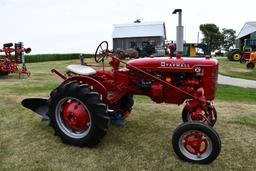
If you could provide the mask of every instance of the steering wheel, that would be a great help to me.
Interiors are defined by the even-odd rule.
[[[99,63],[103,61],[105,61],[103,60],[107,57],[108,53],[107,54],[108,50],[108,42],[106,41],[104,41],[100,43],[97,48],[94,56],[96,62]]]

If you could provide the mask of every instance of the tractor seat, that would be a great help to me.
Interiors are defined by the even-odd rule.
[[[88,66],[77,64],[71,64],[73,65],[69,65],[66,67],[68,71],[69,71],[76,74],[83,75],[91,75],[97,73],[95,72],[97,71],[92,68]]]
[[[6,48],[9,48],[13,46],[13,43],[6,43],[2,45]]]

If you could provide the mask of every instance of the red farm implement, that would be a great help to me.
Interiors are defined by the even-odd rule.
[[[2,49],[0,49],[0,52],[4,52],[4,54],[0,60],[0,75],[7,75],[10,73],[18,73],[19,75],[24,74],[29,76],[30,74],[30,72],[28,72],[25,64],[24,53],[30,53],[31,49],[32,48],[24,48],[22,43],[20,41],[19,43],[15,43],[14,48],[11,47],[13,47],[13,43],[8,43],[4,44]],[[21,64],[22,65],[21,69],[19,69],[19,65]],[[15,53],[13,57],[11,53]]]
[[[177,57],[161,57],[149,57],[131,60],[126,63],[120,60],[118,55],[114,54],[108,50],[108,43],[104,41],[97,47],[94,58],[97,63],[103,64],[103,69],[96,70],[87,65],[70,65],[66,67],[70,75],[66,76],[54,69],[51,71],[64,80],[60,85],[51,92],[48,99],[34,98],[25,99],[21,102],[24,107],[28,108],[42,116],[44,120],[48,120],[58,136],[66,143],[77,146],[93,147],[99,143],[107,133],[110,123],[115,124],[124,125],[125,121],[132,109],[134,95],[144,95],[150,97],[154,102],[158,103],[175,104],[179,105],[185,103],[182,113],[182,119],[184,123],[177,127],[174,132],[172,138],[173,149],[177,156],[183,160],[196,163],[206,164],[211,162],[216,159],[220,152],[221,148],[221,144],[220,139],[216,131],[212,128],[217,120],[217,113],[213,105],[212,101],[215,97],[217,85],[218,69],[218,61],[209,57],[201,58],[190,58],[180,57],[182,43],[177,42]],[[104,62],[109,57],[111,69],[104,68]],[[181,10],[174,10],[177,12],[181,15]],[[180,25],[178,32],[183,28]],[[178,36],[177,40],[183,39]]]

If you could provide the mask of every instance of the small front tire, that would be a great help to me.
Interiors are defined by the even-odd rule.
[[[255,65],[253,62],[249,62],[249,64],[248,62],[246,66],[247,68],[248,69],[252,69],[256,66]]]
[[[182,118],[183,122],[198,121],[204,122],[206,124],[212,127],[214,126],[217,120],[217,112],[214,106],[207,102],[206,107],[208,108],[205,110],[201,109],[201,115],[197,116],[199,115],[195,114],[196,112],[196,107],[191,113],[188,109],[188,106],[190,102],[188,102],[185,106],[182,111]]]
[[[210,163],[215,160],[218,156],[221,150],[221,142],[219,137],[217,133],[214,129],[203,123],[199,122],[188,122],[180,125],[176,128],[173,134],[172,139],[172,144],[174,151],[179,158],[185,161],[190,162],[202,164],[206,164]]]

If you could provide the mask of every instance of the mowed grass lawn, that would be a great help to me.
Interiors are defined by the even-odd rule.
[[[97,171],[104,170],[212,170],[255,170],[256,166],[256,90],[239,88],[228,86],[219,86],[217,98],[214,103],[218,112],[218,120],[215,127],[221,138],[222,144],[222,150],[218,158],[212,163],[208,165],[199,165],[184,162],[178,159],[173,151],[171,143],[172,132],[181,122],[181,111],[184,106],[161,104],[157,104],[142,96],[136,96],[134,108],[128,119],[128,123],[123,127],[111,126],[102,142],[97,147],[90,149],[71,146],[61,143],[60,137],[54,136],[53,130],[34,113],[22,107],[20,103],[22,99],[30,97],[43,97],[47,98],[51,90],[57,86],[62,80],[50,72],[51,67],[65,71],[65,66],[72,63],[78,63],[78,60],[67,61],[36,63],[26,65],[32,73],[31,77],[19,79],[17,75],[12,74],[8,76],[0,78],[0,170],[22,170],[26,171],[31,170],[93,170]]]
[[[219,58],[218,60],[220,64],[220,67],[219,72],[223,75],[239,78],[247,79],[252,80],[256,80],[256,68],[252,69],[254,70],[248,69],[246,68],[246,64],[243,64],[239,62],[231,61],[229,61],[226,57],[224,58]]]

